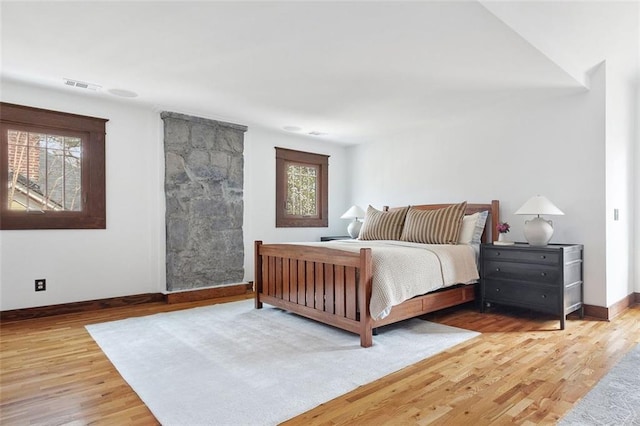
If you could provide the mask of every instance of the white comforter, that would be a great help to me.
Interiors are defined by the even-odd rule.
[[[471,284],[479,279],[475,249],[470,245],[434,245],[395,241],[375,241],[341,240],[317,244],[327,247],[354,252],[367,247],[372,249],[372,265],[373,271],[372,296],[370,304],[370,311],[373,319],[382,319],[390,313],[392,307],[415,296],[424,294],[437,289],[457,284]]]

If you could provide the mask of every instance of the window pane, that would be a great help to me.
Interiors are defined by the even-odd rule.
[[[16,210],[38,209],[39,202],[31,196],[39,192],[38,178],[38,169],[33,167],[38,164],[38,156],[40,142],[46,135],[14,130],[8,130],[8,172],[9,186],[8,196],[9,208]]]
[[[65,137],[65,183],[64,204],[65,210],[78,211],[82,210],[81,201],[81,161],[82,143],[81,138]]]
[[[51,135],[13,130],[8,130],[9,185],[8,200],[10,209],[37,211],[81,211],[81,166],[82,140],[77,137],[67,137],[59,135]]]
[[[287,163],[287,193],[286,214],[294,216],[318,216],[318,212],[317,207],[318,203],[317,196],[317,182],[318,168],[314,166],[300,165],[302,164]]]

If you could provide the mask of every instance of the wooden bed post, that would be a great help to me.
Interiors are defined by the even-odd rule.
[[[260,247],[264,242],[257,240],[254,245],[254,264],[255,266],[254,275],[255,307],[257,309],[262,309],[262,303],[260,300],[260,295],[262,291],[263,284],[262,269],[262,258],[260,254]]]
[[[361,346],[366,348],[372,346],[373,342],[373,336],[372,325],[373,321],[370,314],[369,302],[371,298],[372,288],[372,256],[370,248],[361,248],[360,253],[359,282],[358,283],[358,302],[360,314],[360,332]]]
[[[491,205],[492,228],[491,229],[491,242],[498,241],[498,235],[497,226],[500,220],[499,215],[499,200],[492,200]]]

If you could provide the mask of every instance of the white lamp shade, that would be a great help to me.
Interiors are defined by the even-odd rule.
[[[364,213],[363,209],[356,205],[354,205],[345,212],[341,217],[342,219],[363,218],[365,215],[365,211]]]
[[[531,198],[514,213],[520,215],[564,215],[564,213],[550,201],[544,196],[537,195]]]

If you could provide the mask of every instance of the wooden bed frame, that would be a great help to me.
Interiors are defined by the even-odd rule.
[[[357,253],[322,247],[287,244],[264,244],[260,241],[255,241],[255,306],[258,310],[265,303],[360,335],[361,346],[370,347],[373,343],[373,329],[382,326],[475,300],[475,284],[454,286],[412,298],[393,308],[388,316],[380,320],[373,320],[370,314],[369,305],[372,289],[372,261],[370,248],[363,248]],[[499,221],[499,201],[494,200],[489,204],[467,204],[465,215],[488,209],[489,213],[482,238],[482,242],[495,241],[497,237],[496,227]],[[425,210],[444,208],[449,204],[411,206]]]

